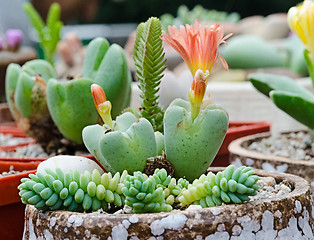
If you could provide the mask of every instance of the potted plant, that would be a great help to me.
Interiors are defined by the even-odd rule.
[[[120,115],[113,121],[111,117],[111,104],[100,85],[92,84],[91,89],[96,107],[104,123],[87,126],[82,132],[84,144],[99,162],[108,172],[104,173],[98,165],[90,160],[73,156],[58,156],[49,159],[40,164],[36,173],[22,180],[19,188],[22,201],[27,204],[24,239],[49,238],[108,238],[117,239],[158,237],[163,238],[200,238],[236,235],[241,237],[268,234],[272,236],[286,237],[290,235],[312,237],[312,209],[308,183],[299,177],[288,175],[274,175],[274,182],[282,182],[284,179],[295,187],[295,191],[268,199],[245,203],[259,188],[259,175],[270,176],[272,174],[262,173],[254,174],[254,170],[248,167],[235,168],[231,165],[224,169],[217,169],[207,173],[208,168],[219,149],[228,128],[228,113],[220,106],[203,100],[208,76],[213,64],[219,56],[218,47],[225,40],[222,26],[216,25],[203,27],[196,21],[193,25],[179,28],[169,27],[169,34],[164,32],[161,37],[161,24],[157,18],[150,18],[147,22],[139,24],[134,49],[138,76],[141,82],[143,103],[139,110],[131,110]],[[189,93],[189,102],[180,99],[174,100],[164,113],[158,106],[158,99],[156,95],[164,67],[163,51],[160,37],[178,50],[188,65],[194,77]],[[131,214],[113,214],[89,213],[98,210],[111,213],[123,207],[128,205]],[[183,210],[186,205],[199,205],[199,210]],[[303,225],[303,231],[297,227],[296,221]],[[181,207],[183,211],[168,212]],[[155,214],[139,214],[149,212]],[[229,203],[243,203],[238,205]],[[227,69],[227,64],[222,60]]]
[[[253,167],[270,169],[299,175],[310,181],[313,187],[314,164],[311,158],[311,150],[309,147],[313,141],[313,103],[314,95],[309,91],[288,78],[283,76],[266,74],[253,74],[249,76],[253,85],[258,91],[271,98],[277,107],[307,127],[306,133],[284,133],[278,138],[273,137],[267,139],[265,135],[260,135],[240,140],[231,144],[229,149],[232,155],[233,160],[240,159],[240,163],[250,161]],[[314,69],[313,64],[314,60],[313,56],[314,50],[313,46],[314,40],[311,30],[314,22],[310,20],[314,11],[314,2],[305,0],[302,5],[290,9],[288,13],[288,22],[290,27],[301,39],[305,45],[304,55],[312,81],[314,82]],[[262,147],[256,147],[260,149],[258,153],[245,149],[250,143],[255,142],[257,143],[261,141],[267,145],[268,149],[273,149],[273,152],[269,153],[264,152]],[[295,149],[289,152],[280,151],[279,146],[284,144],[286,149]],[[294,152],[298,153],[298,156],[291,154]],[[274,141],[282,143],[275,145]],[[303,144],[306,139],[308,143]]]

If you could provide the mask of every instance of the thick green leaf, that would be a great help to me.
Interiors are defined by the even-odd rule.
[[[270,96],[273,101],[276,105],[276,106],[282,110],[301,123],[305,125],[311,129],[314,129],[314,101],[311,101],[296,94],[291,93],[283,91],[271,91]]]

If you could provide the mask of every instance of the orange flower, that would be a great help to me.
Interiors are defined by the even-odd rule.
[[[206,71],[210,72],[214,64],[218,57],[219,57],[225,69],[228,70],[228,66],[225,60],[219,55],[218,50],[218,46],[222,43],[227,43],[224,41],[232,35],[228,34],[227,36],[223,37],[224,33],[224,27],[217,24],[202,26],[196,19],[193,25],[180,26],[180,29],[178,29],[174,26],[169,26],[168,29],[169,34],[164,31],[161,39],[166,42],[179,53],[188,66],[191,72],[193,77],[194,77],[197,70],[200,69],[206,74]]]
[[[224,27],[217,24],[202,26],[196,19],[193,25],[180,26],[180,30],[173,26],[168,27],[169,34],[164,31],[161,39],[166,42],[179,53],[188,66],[193,76],[193,82],[190,90],[189,91],[189,98],[191,105],[191,115],[193,120],[198,116],[205,93],[209,75],[214,64],[219,57],[225,69],[228,70],[228,66],[225,60],[218,54],[218,48],[221,43],[227,43],[224,41],[232,35],[230,34],[224,37]]]
[[[108,125],[110,127],[112,127],[111,108],[111,104],[110,101],[107,101],[106,96],[104,91],[100,86],[96,84],[92,84],[91,86],[91,90],[94,101],[95,106],[104,123]]]

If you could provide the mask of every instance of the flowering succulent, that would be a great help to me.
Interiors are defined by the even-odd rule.
[[[310,130],[314,130],[314,94],[296,83],[295,81],[287,77],[277,75],[256,73],[249,76],[250,80],[255,88],[259,91],[272,99],[276,106],[301,123],[307,126]],[[291,8],[288,13],[288,22],[291,29],[293,31],[300,37],[306,48],[304,53],[313,86],[314,86],[314,39],[313,35],[314,29],[314,2],[310,0],[305,0],[301,5]]]
[[[314,2],[311,0],[304,0],[304,2],[297,6],[290,8],[288,12],[288,23],[291,30],[298,35],[301,40],[304,44],[306,49],[305,48],[304,54],[308,67],[309,72],[313,82],[314,82],[314,38],[313,34],[314,30],[314,16],[313,18],[314,10]]]
[[[97,124],[85,127],[82,132],[84,144],[97,160],[109,173],[102,176],[95,171],[91,174],[84,172],[79,179],[77,173],[73,174],[75,189],[68,196],[74,196],[74,209],[85,210],[96,209],[108,203],[119,206],[126,204],[132,208],[134,213],[170,211],[175,207],[191,204],[199,204],[203,207],[220,205],[223,203],[238,203],[248,200],[248,196],[255,194],[258,187],[255,182],[259,179],[250,168],[243,167],[236,170],[231,166],[224,171],[216,174],[210,173],[204,175],[214,158],[225,136],[228,126],[228,114],[222,107],[203,101],[209,74],[216,60],[220,57],[227,70],[227,63],[219,56],[218,49],[219,44],[224,42],[223,27],[216,25],[203,27],[196,21],[193,26],[182,27],[179,29],[169,27],[169,34],[164,32],[163,36],[157,35],[160,31],[160,24],[158,18],[151,18],[146,22],[138,27],[137,39],[135,43],[135,61],[137,65],[137,73],[141,82],[142,98],[150,97],[143,103],[142,118],[137,116],[130,112],[125,112],[113,120],[111,116],[111,111],[115,104],[107,99],[106,94],[111,92],[94,83],[90,86],[95,106],[104,123],[103,125]],[[188,65],[193,76],[193,82],[189,95],[190,102],[179,99],[174,100],[166,110],[164,116],[157,106],[158,102],[157,91],[164,67],[163,53],[159,36],[166,41],[180,53]],[[69,186],[63,184],[65,174],[56,168],[56,173],[48,169],[46,173],[50,192],[54,195],[52,204],[47,199],[41,200],[41,189],[33,188],[36,177],[31,176],[32,180],[24,180],[20,187],[20,193],[24,202],[50,208],[54,209],[58,207],[68,209],[68,201],[66,207],[60,193]],[[102,66],[91,65],[83,69],[87,76],[97,76],[97,71],[102,71]],[[159,119],[163,115],[162,127],[159,127]],[[163,128],[164,134],[153,130]],[[98,58],[97,53],[86,56]],[[146,109],[153,117],[146,117]],[[100,188],[101,194],[97,195],[98,188]],[[38,178],[43,175],[39,172]]]

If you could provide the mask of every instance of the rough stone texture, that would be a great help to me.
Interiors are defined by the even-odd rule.
[[[268,199],[259,200],[242,204],[233,204],[217,207],[153,214],[119,214],[115,215],[94,213],[87,214],[64,211],[55,211],[41,212],[29,205],[26,208],[24,239],[109,239],[113,240],[134,239],[204,239],[208,240],[213,239],[286,239],[314,239],[314,214],[313,199],[311,199],[309,184],[303,178],[287,174],[274,174],[257,171],[259,176],[273,176],[279,182],[286,179],[295,189],[290,193]]]
[[[237,139],[229,145],[230,156],[230,160],[232,164],[238,165],[248,165],[258,169],[262,169],[266,171],[271,172],[288,173],[297,175],[302,177],[311,183],[314,181],[314,161],[292,160],[288,158],[284,157],[264,155],[264,154],[252,151],[247,150],[247,146],[248,146],[253,142],[269,136],[269,133],[263,133]],[[313,186],[311,190],[314,190],[314,185],[310,184]]]

